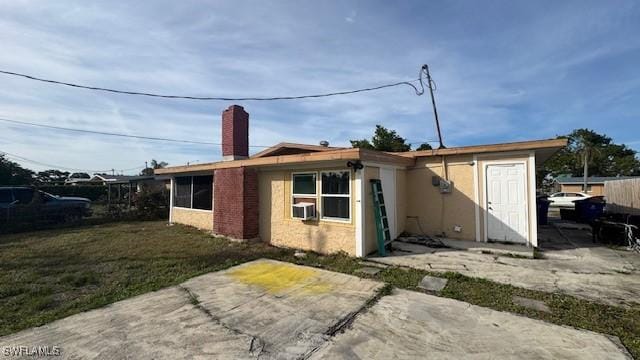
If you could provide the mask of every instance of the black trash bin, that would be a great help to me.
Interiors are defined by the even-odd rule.
[[[596,196],[585,199],[574,201],[577,218],[577,221],[584,223],[593,223],[595,220],[603,215],[604,211],[605,202],[603,196]]]
[[[547,225],[548,223],[548,213],[549,205],[552,201],[549,200],[545,197],[539,197],[536,199],[537,213],[537,221],[538,225]]]

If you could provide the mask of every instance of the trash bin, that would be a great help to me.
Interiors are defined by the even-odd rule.
[[[539,197],[536,199],[537,213],[537,221],[538,225],[547,225],[548,221],[548,214],[549,204],[552,202],[545,197]]]
[[[595,196],[597,197],[586,198],[588,199],[574,201],[577,218],[578,221],[584,223],[591,223],[603,215],[604,211],[605,202],[602,196]]]

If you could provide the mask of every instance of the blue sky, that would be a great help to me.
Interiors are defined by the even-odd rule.
[[[7,1],[0,3],[0,69],[69,82],[120,89],[200,96],[271,96],[309,94],[354,89],[416,78],[419,67],[428,62],[437,85],[436,97],[446,145],[455,146],[548,138],[582,127],[592,128],[640,150],[640,75],[640,4],[633,1],[400,1],[272,1],[137,1]],[[151,99],[61,87],[0,75],[0,117],[59,126],[123,133],[220,142],[220,112],[232,103]],[[269,145],[282,141],[314,143],[327,139],[332,145],[348,145],[348,140],[370,136],[376,123],[394,129],[413,142],[436,139],[429,98],[416,96],[409,87],[398,87],[374,92],[338,97],[297,101],[239,103],[250,113],[250,144]],[[176,144],[47,130],[0,123],[0,150],[37,161],[72,168],[92,170],[134,168],[153,158],[175,164],[219,160],[220,148],[212,146]],[[36,170],[47,166],[18,161]]]

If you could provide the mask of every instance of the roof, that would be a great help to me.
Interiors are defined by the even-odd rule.
[[[131,181],[153,180],[155,177],[152,175],[131,176],[125,175],[113,175],[99,174],[95,174],[91,180],[94,181],[102,181],[110,183],[127,183]]]
[[[155,175],[206,172],[217,169],[245,167],[279,166],[331,161],[352,161],[357,160],[401,166],[413,166],[417,157],[435,156],[478,153],[501,152],[524,150],[544,150],[547,157],[551,155],[566,145],[567,139],[552,139],[521,142],[461,147],[433,150],[393,153],[357,148],[326,148],[321,146],[285,143],[279,144],[247,159],[170,167],[155,170]],[[277,155],[279,149],[292,148],[302,150],[308,146],[307,152],[283,155]]]
[[[272,166],[292,164],[333,161],[343,161],[356,160],[395,164],[407,166],[413,165],[414,160],[394,154],[372,150],[356,148],[346,148],[343,149],[287,155],[272,156],[244,159],[246,160],[223,161],[211,163],[171,167],[155,170],[155,175],[207,171],[225,168]]]
[[[495,152],[517,151],[547,149],[555,149],[559,150],[567,145],[567,139],[547,139],[543,140],[539,140],[516,142],[502,143],[496,144],[478,145],[437,149],[416,151],[412,151],[397,153],[398,155],[412,157],[436,156],[449,155],[472,154]]]
[[[272,156],[283,155],[290,155],[303,153],[316,152],[333,151],[331,150],[345,149],[341,147],[333,147],[318,145],[301,144],[293,143],[282,142],[275,145],[253,155],[251,158],[255,158]]]
[[[629,179],[640,178],[640,177],[628,176],[621,176],[617,177],[587,177],[587,184],[604,184],[605,181],[611,181]],[[555,181],[561,184],[584,184],[584,177],[560,177],[555,179]]]

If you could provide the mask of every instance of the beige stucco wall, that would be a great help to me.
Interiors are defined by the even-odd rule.
[[[199,229],[213,231],[213,211],[199,210],[189,209],[176,207],[172,207],[172,222],[175,223],[187,225],[195,227]]]
[[[407,232],[418,234],[422,231],[429,235],[443,235],[451,239],[473,240],[484,241],[484,222],[486,207],[484,197],[484,168],[487,162],[496,161],[521,161],[525,163],[526,182],[525,187],[528,209],[527,207],[529,239],[533,238],[536,224],[535,213],[535,198],[532,198],[530,188],[531,181],[530,172],[529,154],[515,154],[497,153],[477,156],[477,187],[474,182],[474,173],[476,169],[473,155],[451,155],[444,158],[449,179],[453,184],[452,192],[448,194],[441,194],[437,186],[433,186],[431,182],[433,176],[445,177],[443,157],[427,157],[417,159],[416,165],[406,171],[406,195],[407,211],[406,228]],[[478,221],[479,239],[476,238],[476,197],[478,201]],[[460,233],[453,230],[457,226],[461,227]]]
[[[406,179],[407,189],[406,194],[407,212],[406,229],[409,233],[419,234],[422,230],[429,235],[443,234],[447,237],[455,239],[475,240],[475,204],[474,200],[475,192],[473,178],[473,166],[469,165],[473,158],[470,154],[461,156],[446,156],[446,161],[449,180],[453,182],[453,191],[448,194],[441,194],[438,187],[432,185],[432,176],[445,177],[442,157],[417,158],[416,166],[406,171]],[[455,225],[461,226],[461,232],[454,232]]]
[[[337,222],[325,220],[300,221],[291,217],[291,172],[319,171],[323,169],[317,169],[260,171],[259,176],[259,195],[260,201],[259,216],[260,238],[264,241],[277,246],[309,250],[325,254],[343,251],[355,256],[355,203],[354,199],[355,179],[353,171],[351,173],[351,187],[352,191],[351,202],[351,220],[347,222]],[[336,170],[335,167],[327,170]]]

